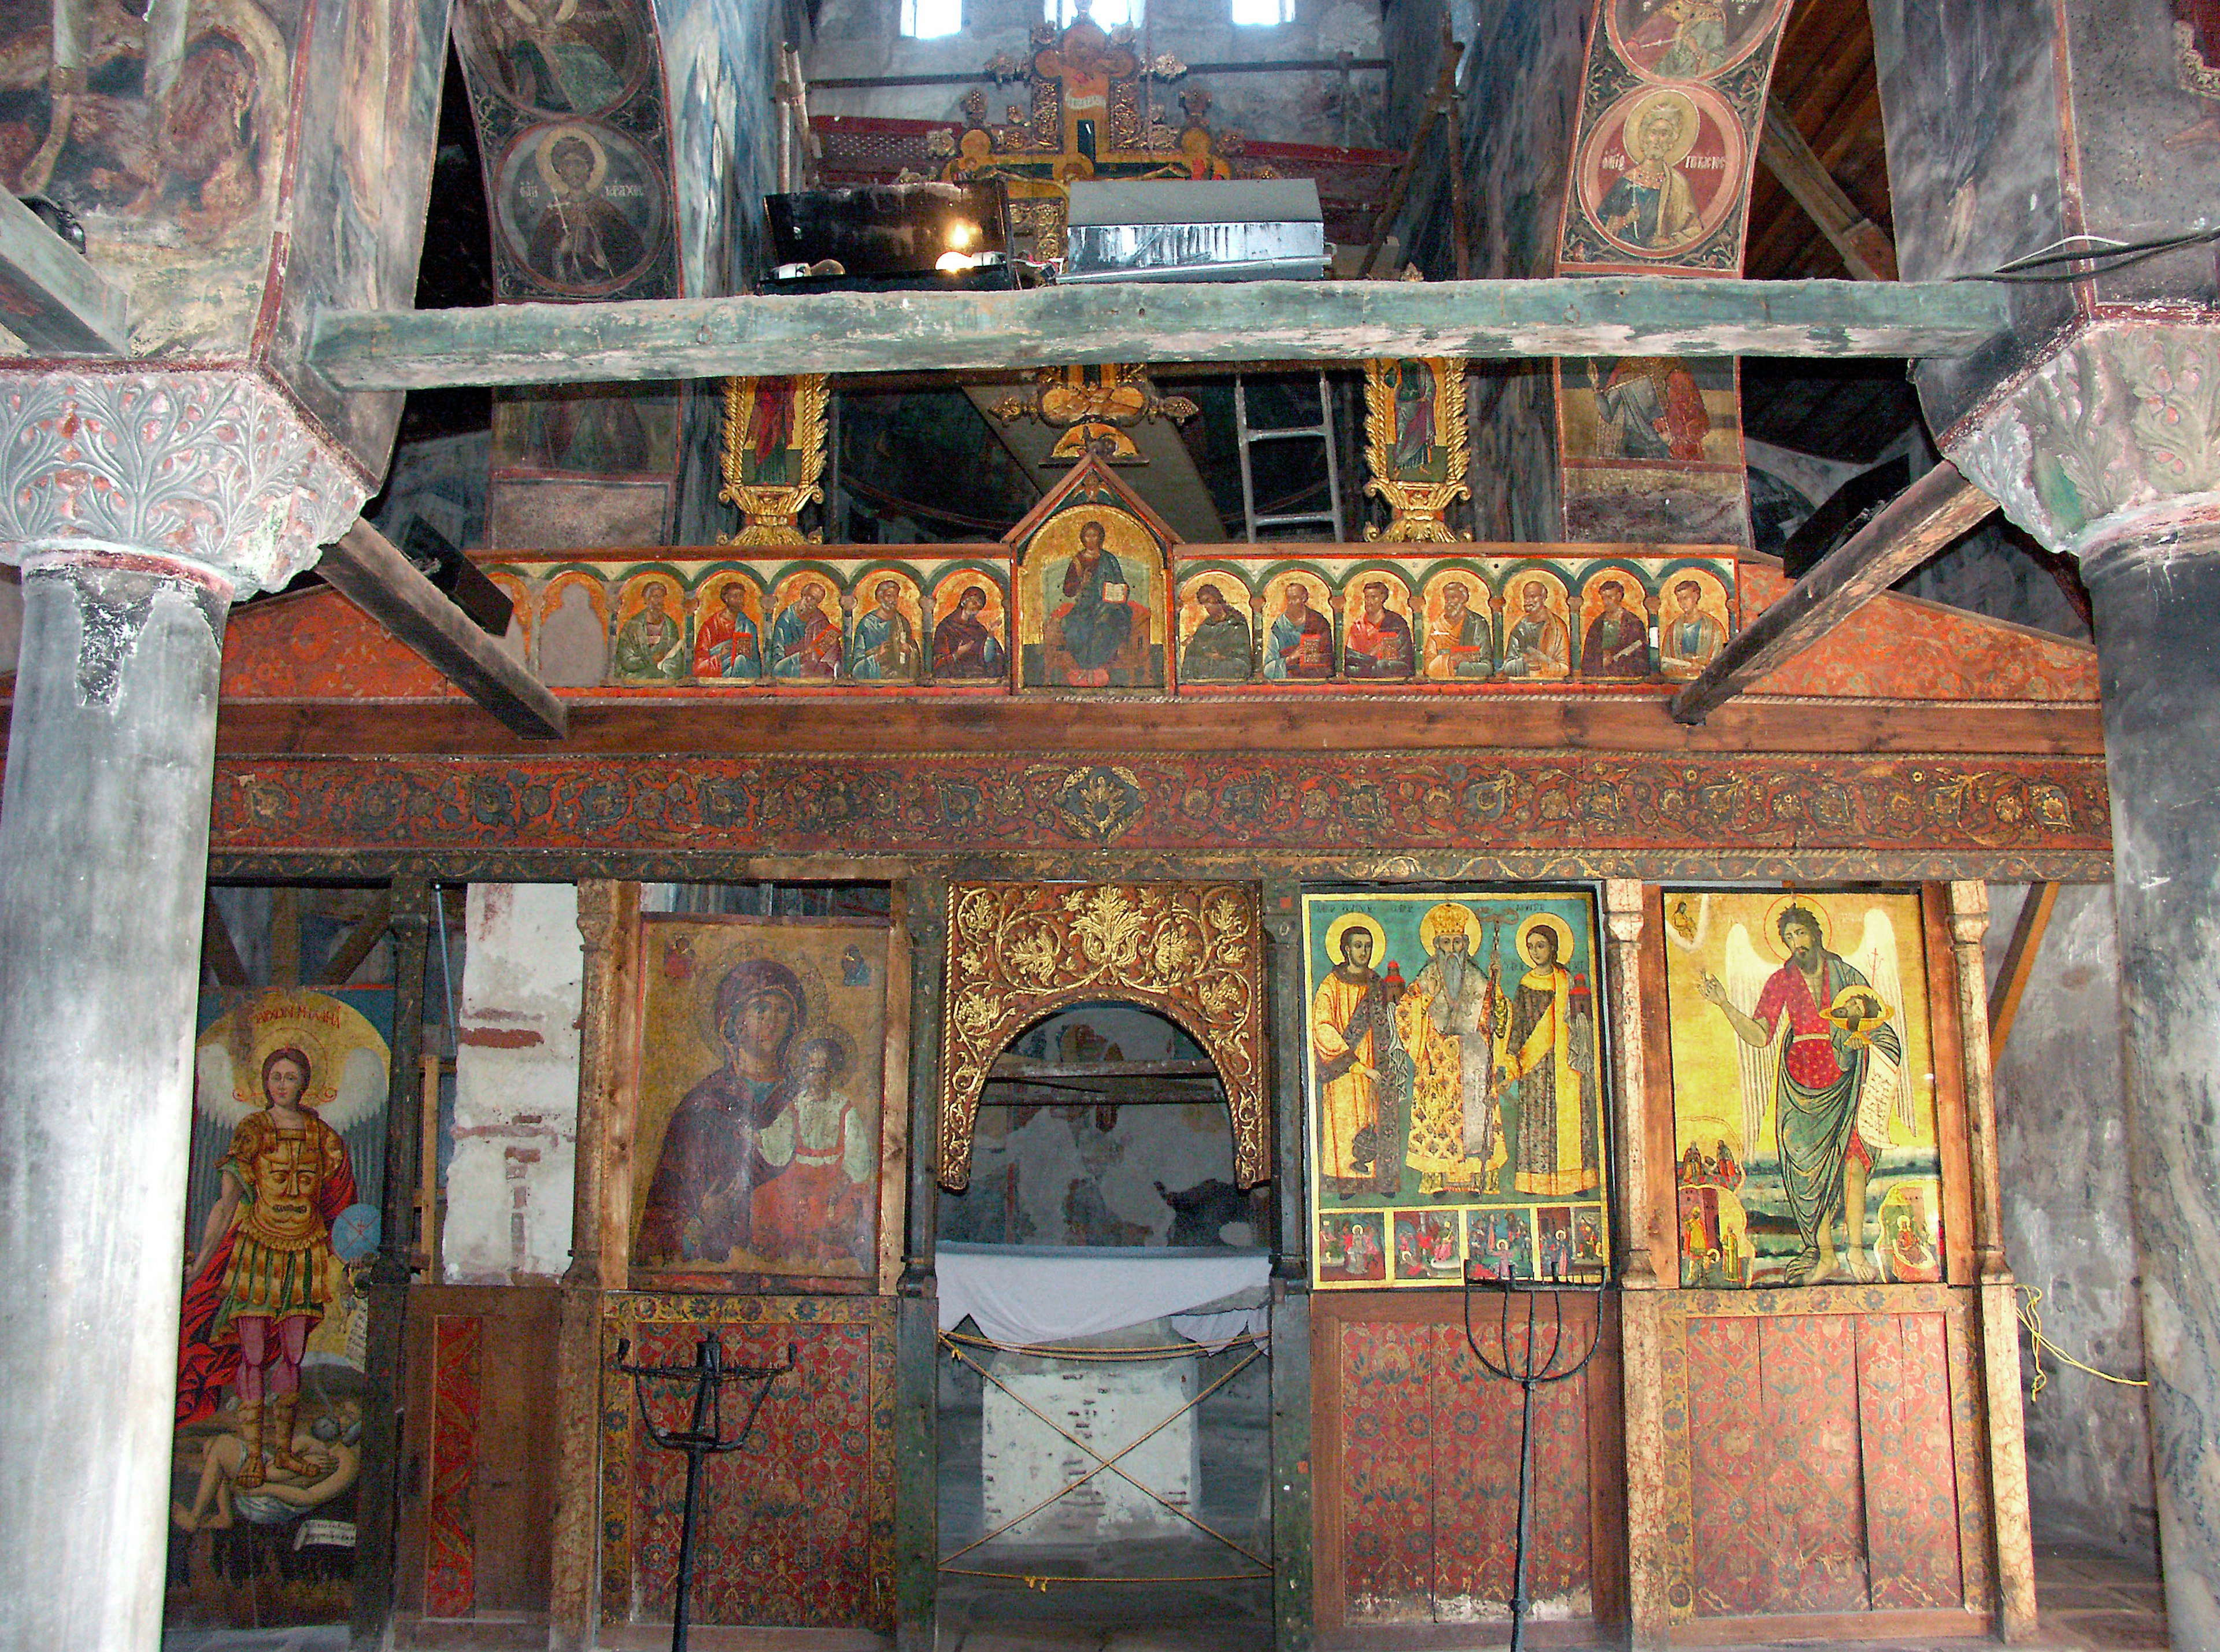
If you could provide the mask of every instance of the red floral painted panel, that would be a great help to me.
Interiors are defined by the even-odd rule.
[[[870,1373],[872,1326],[863,1324],[776,1324],[718,1326],[728,1363],[781,1364],[789,1343],[798,1345],[797,1371],[777,1378],[745,1449],[705,1463],[696,1543],[694,1620],[703,1624],[840,1627],[877,1624],[883,1590],[875,1590],[874,1481],[892,1467],[876,1462]],[[685,1481],[684,1457],[654,1446],[635,1417],[633,1424],[633,1568],[637,1618],[667,1622],[671,1618]],[[686,1325],[642,1325],[633,1331],[636,1362],[670,1366],[690,1364],[701,1330]],[[667,1382],[657,1385],[657,1421],[666,1427],[684,1427],[690,1394]],[[728,1393],[725,1423],[728,1432],[745,1412]]]
[[[476,1316],[439,1315],[434,1319],[429,1488],[427,1505],[427,1553],[423,1613],[431,1618],[469,1616],[476,1605],[476,1541],[471,1493],[478,1462],[477,1435],[482,1400],[483,1320]]]
[[[2093,703],[2098,697],[2094,646],[1936,604],[1890,594],[1865,606],[1750,690],[1760,695],[1852,695],[1920,700],[2014,700]],[[1739,571],[1746,623],[1785,595],[1793,582],[1764,564],[1745,562]]]
[[[1522,1409],[1518,1387],[1489,1374],[1475,1358],[1461,1323],[1435,1327],[1435,1604],[1438,1621],[1459,1621],[1506,1613],[1513,1584]],[[1576,1618],[1592,1611],[1587,1375],[1538,1389],[1535,1405],[1529,1594],[1537,1603],[1567,1603]],[[1536,1325],[1537,1359],[1546,1356],[1551,1343],[1551,1316],[1544,1305]],[[1475,1324],[1491,1357],[1501,1357],[1493,1338],[1500,1325],[1481,1314]],[[1526,1342],[1522,1315],[1511,1334],[1511,1355],[1523,1360]],[[1568,1314],[1568,1335],[1574,1346],[1587,1346],[1586,1324],[1575,1330]]]
[[[1343,1443],[1341,1485],[1346,1610],[1350,1623],[1430,1622],[1432,1618],[1434,1405],[1429,1381],[1433,1328],[1425,1325],[1344,1324],[1338,1330]]]
[[[1774,1528],[1768,1473],[1772,1439],[1760,1402],[1760,1319],[1739,1317],[1689,1319],[1686,1332],[1695,1613],[1699,1616],[1740,1616],[1773,1611],[1765,1534]]]
[[[1876,1609],[1946,1607],[1960,1605],[1963,1596],[1942,1317],[1936,1315],[1866,1315],[1857,1320],[1859,1379],[1873,1608]]]
[[[1766,1475],[1772,1516],[1763,1532],[1769,1552],[1768,1610],[1781,1613],[1866,1610],[1869,1602],[1859,1433],[1855,1320],[1849,1315],[1791,1315],[1762,1321],[1760,1418],[1770,1446]]]

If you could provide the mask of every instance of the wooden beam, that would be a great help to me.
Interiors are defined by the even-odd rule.
[[[327,960],[321,974],[321,985],[344,986],[351,980],[354,973],[384,936],[390,925],[391,902],[390,891],[381,891],[373,901],[371,909]]]
[[[370,524],[359,521],[338,541],[325,548],[316,569],[321,577],[518,734],[560,739],[566,728],[562,702],[473,622]]]
[[[1894,281],[1899,277],[1895,252],[1891,238],[1860,210],[1809,146],[1791,115],[1777,97],[1768,101],[1759,149],[1760,159],[1842,257],[1853,276],[1861,281]]]
[[[2055,882],[2036,882],[2029,887],[2002,961],[1999,977],[1989,1000],[1990,1046],[1992,1066],[1999,1061],[2057,899],[2060,885]]]
[[[1353,361],[1376,357],[1548,358],[1587,355],[1913,357],[1966,355],[2006,328],[2005,295],[1982,283],[1747,282],[1738,279],[1617,277],[1428,283],[1091,284],[1002,293],[839,293],[567,304],[517,304],[462,309],[322,314],[310,360],[335,387],[356,390],[985,368],[1271,359]]]
[[[1718,659],[1671,701],[1671,714],[1678,723],[1698,724],[1725,701],[1771,674],[1874,596],[1886,590],[1996,509],[1995,502],[1969,482],[1946,458],[1910,486],[1855,535],[1825,556],[1783,597],[1728,643]]]
[[[203,961],[205,968],[213,975],[220,989],[243,990],[251,985],[248,973],[239,954],[219,906],[211,899],[204,903]]]
[[[129,355],[127,296],[28,207],[11,196],[0,191],[0,322],[35,356],[119,358]]]

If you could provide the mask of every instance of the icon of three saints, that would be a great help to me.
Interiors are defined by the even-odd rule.
[[[1327,954],[1336,961],[1313,994],[1310,1018],[1319,1113],[1319,1175],[1336,1195],[1404,1197],[1406,1171],[1417,1172],[1419,1195],[1571,1197],[1600,1189],[1596,1032],[1587,976],[1575,973],[1573,926],[1550,911],[1483,920],[1462,902],[1444,901],[1428,910],[1419,928],[1426,963],[1407,982],[1376,919],[1362,910],[1340,916],[1327,930]]]

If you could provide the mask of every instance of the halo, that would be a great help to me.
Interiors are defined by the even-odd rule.
[[[802,997],[789,1036],[789,1049],[806,1037],[821,1033],[829,1036],[837,1030],[830,1021],[830,994],[821,974],[812,966],[799,966],[771,954],[770,944],[758,933],[743,933],[718,948],[708,936],[696,931],[693,937],[696,948],[697,969],[693,978],[691,1018],[697,1038],[713,1057],[713,1066],[720,1066],[726,1058],[716,1018],[716,997],[725,976],[739,963],[756,958],[782,963],[795,975]]]
[[[1557,943],[1556,963],[1568,966],[1574,952],[1574,938],[1570,925],[1562,918],[1553,913],[1541,912],[1531,914],[1521,922],[1516,932],[1516,945],[1520,957],[1525,957],[1527,938],[1537,927],[1547,927],[1554,933]]]
[[[1332,922],[1326,932],[1326,950],[1329,959],[1338,965],[1342,960],[1342,940],[1350,929],[1363,929],[1373,941],[1373,957],[1376,961],[1384,957],[1386,947],[1384,932],[1380,924],[1369,914],[1362,911],[1344,914]]]
[[[1824,906],[1811,896],[1792,892],[1775,898],[1767,907],[1760,943],[1773,958],[1785,962],[1788,955],[1780,938],[1780,920],[1782,913],[1789,906],[1797,906],[1814,913],[1819,924],[1821,946],[1830,951],[1835,951],[1831,918]]]
[[[1459,902],[1445,901],[1434,906],[1424,915],[1419,928],[1420,944],[1431,955],[1436,951],[1436,943],[1442,932],[1455,923],[1468,939],[1469,950],[1477,947],[1480,926],[1478,919],[1469,907]]]
[[[584,189],[589,193],[597,191],[608,174],[608,162],[606,150],[589,128],[572,122],[552,128],[543,137],[534,153],[534,165],[551,191],[558,196],[567,192],[569,186],[553,171],[552,153],[558,144],[573,136],[586,146],[593,162]]]
[[[261,1086],[262,1064],[275,1050],[296,1047],[309,1057],[312,1071],[300,1104],[340,1131],[373,1114],[387,1100],[388,1045],[375,1026],[352,1006],[330,994],[296,989],[276,989],[259,995],[221,1017],[200,1035],[196,1046],[196,1101],[199,1111],[230,1127],[267,1105]]]
[[[1701,116],[1693,101],[1680,91],[1665,90],[1641,103],[1629,112],[1621,131],[1620,145],[1631,159],[1641,160],[1638,150],[1639,137],[1644,123],[1662,108],[1672,109],[1681,131],[1674,145],[1662,159],[1662,165],[1676,166],[1688,155],[1701,128]],[[1637,142],[1629,145],[1626,134],[1633,134]]]

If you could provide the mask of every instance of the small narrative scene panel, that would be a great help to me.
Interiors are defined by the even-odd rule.
[[[1314,1283],[1322,1289],[1458,1284],[1467,1275],[1600,1283],[1608,1275],[1608,1202],[1594,904],[1585,891],[1315,893],[1303,897],[1308,1053],[1306,1067]]]
[[[877,919],[706,917],[650,913],[642,917],[632,1256],[636,1275],[733,1286],[776,1281],[861,1285],[876,1277],[885,1089],[888,924]]]
[[[1915,892],[1667,890],[1663,893],[1681,1284],[1693,1288],[1761,1287],[1845,1282],[1939,1282],[1942,1277],[1942,1185],[1921,906]]]
[[[352,1599],[368,1333],[367,1273],[377,1250],[393,992],[386,987],[209,994],[201,1000],[188,1181],[185,1280],[176,1402],[166,1620],[172,1627],[344,1623]]]

